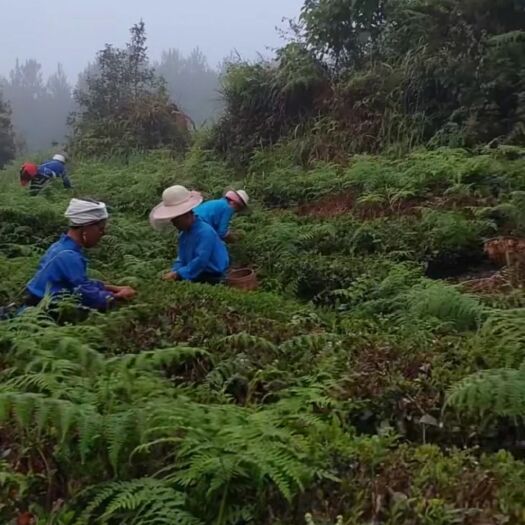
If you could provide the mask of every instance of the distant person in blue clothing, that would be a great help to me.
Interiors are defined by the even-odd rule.
[[[245,190],[240,190],[234,191],[232,190],[227,192],[223,198],[208,201],[201,204],[195,208],[195,214],[212,226],[221,238],[227,242],[233,241],[233,236],[230,230],[229,225],[232,218],[235,213],[243,211],[248,207],[249,198]]]
[[[164,280],[177,280],[216,284],[223,281],[229,265],[229,256],[226,246],[212,226],[211,226],[192,211],[204,200],[200,193],[188,190],[182,186],[177,185],[164,190],[162,198],[162,202],[151,211],[150,222],[155,229],[161,229],[170,223],[179,230],[178,256],[170,271],[163,276]]]
[[[87,261],[84,255],[84,249],[94,247],[104,235],[108,213],[104,203],[86,199],[72,199],[64,215],[70,222],[69,231],[50,247],[41,259],[35,275],[27,285],[26,292],[25,306],[36,306],[48,293],[54,300],[64,295],[70,294],[78,296],[82,305],[89,308],[104,311],[113,305],[118,299],[131,299],[135,294],[135,290],[127,286],[116,286],[89,279],[87,275]]]
[[[60,154],[55,154],[51,160],[49,160],[38,166],[37,173],[31,180],[30,185],[30,194],[35,195],[39,193],[50,181],[56,178],[61,178],[63,183],[64,188],[70,189],[72,186],[67,174],[65,165],[66,163],[66,159],[64,155]]]

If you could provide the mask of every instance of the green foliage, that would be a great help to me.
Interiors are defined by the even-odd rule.
[[[92,523],[94,519],[103,523],[120,523],[124,520],[131,525],[145,525],[150,523],[167,524],[179,523],[185,525],[197,525],[201,522],[189,514],[184,510],[185,495],[169,487],[163,482],[148,478],[124,482],[113,482],[94,490],[96,495],[83,512],[81,519],[76,522],[80,525],[86,523]]]
[[[375,41],[381,32],[384,21],[384,10],[386,2],[379,0],[350,1],[342,0],[306,0],[301,11],[300,22],[303,24],[307,43],[316,53],[333,60],[335,68],[347,66],[352,67],[358,66],[368,54],[371,43]]]
[[[397,0],[389,2],[378,0],[305,0],[298,22],[291,24],[291,42],[277,52],[277,62],[233,63],[224,75],[225,112],[214,132],[211,144],[228,158],[247,164],[254,150],[281,142],[298,150],[297,157],[306,164],[321,160],[347,160],[347,154],[384,151],[401,153],[423,144],[431,146],[470,147],[487,144],[524,145],[523,114],[523,63],[525,10],[522,4],[513,0],[468,0],[460,4],[451,0]]]
[[[128,156],[134,152],[163,148],[174,151],[182,151],[186,148],[189,138],[186,120],[175,104],[170,103],[163,81],[148,64],[145,29],[144,22],[131,27],[131,40],[125,49],[118,49],[108,45],[98,53],[95,72],[87,76],[85,89],[81,87],[75,91],[75,100],[80,109],[73,117],[71,123],[73,127],[73,150],[77,156],[117,155]]]
[[[497,416],[519,418],[523,415],[525,390],[525,360],[525,325],[523,321],[523,313],[521,309],[514,310],[500,311],[493,312],[483,326],[480,332],[478,341],[480,356],[487,365],[495,367],[470,375],[452,387],[448,396],[448,404],[463,412],[491,417]]]
[[[2,97],[2,93],[0,90],[0,168],[15,158],[16,150],[14,140],[14,135],[11,122],[11,112],[9,107]]]
[[[284,135],[291,132],[315,114],[315,102],[321,94],[326,80],[325,69],[321,63],[313,57],[299,43],[292,43],[278,51],[278,63],[262,62],[252,64],[245,62],[233,62],[229,64],[223,78],[222,94],[226,104],[225,111],[212,131],[210,140],[214,148],[242,163],[246,163],[255,149],[275,144]]]
[[[464,412],[483,415],[512,417],[520,418],[525,408],[525,381],[524,366],[519,369],[492,369],[469,376],[454,386],[448,396],[448,404]]]
[[[81,322],[54,321],[44,304],[0,324],[0,419],[3,462],[0,468],[0,519],[8,522],[26,510],[45,523],[221,523],[298,523],[309,511],[315,523],[334,523],[340,514],[344,523],[445,523],[474,516],[497,524],[503,514],[521,522],[523,461],[470,448],[472,441],[501,448],[503,442],[493,431],[521,433],[521,364],[524,360],[520,288],[512,291],[518,306],[510,310],[508,297],[494,294],[494,301],[463,292],[461,287],[424,276],[432,264],[447,273],[441,254],[458,264],[467,253],[480,264],[484,237],[519,227],[519,193],[525,189],[521,149],[484,151],[479,155],[462,150],[420,150],[399,159],[371,155],[355,157],[349,165],[321,162],[310,168],[296,163],[289,147],[258,151],[244,175],[204,148],[206,132],[182,162],[163,152],[101,162],[77,161],[72,174],[77,194],[103,199],[111,206],[107,237],[89,253],[91,276],[124,284],[131,283],[140,291],[134,302],[104,315],[93,313]],[[156,234],[147,223],[148,212],[166,185],[181,182],[215,198],[229,185],[245,186],[253,197],[253,212],[233,218],[232,228],[244,233],[230,248],[233,263],[255,267],[261,288],[248,294],[228,287],[164,282],[159,278],[175,255],[175,234]],[[17,300],[44,250],[64,228],[62,213],[71,195],[59,187],[28,202],[13,167],[2,172],[0,270],[2,303]],[[454,411],[442,409],[448,391],[451,404],[469,417],[456,423]],[[490,428],[472,423],[480,411],[492,421]],[[502,423],[493,416],[517,416]],[[292,92],[305,88],[290,82]]]
[[[428,236],[428,247],[427,247],[429,258],[444,258],[452,256],[464,255],[473,255],[480,254],[482,250],[480,240],[484,237],[489,237],[489,232],[493,231],[492,224],[488,221],[476,221],[470,220],[463,215],[457,212],[445,212],[429,209],[424,209],[422,215],[421,226],[423,230]]]
[[[412,288],[406,292],[405,300],[410,314],[416,318],[427,318],[436,319],[445,323],[451,323],[457,330],[471,330],[478,327],[483,313],[483,306],[474,298],[461,293],[452,287],[444,285],[440,283],[429,282]]]

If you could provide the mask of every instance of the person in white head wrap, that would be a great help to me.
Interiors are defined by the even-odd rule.
[[[66,293],[78,295],[83,306],[103,311],[107,310],[117,299],[131,299],[135,294],[135,290],[127,286],[116,286],[89,279],[87,275],[87,261],[82,250],[95,246],[105,233],[106,222],[109,215],[105,204],[91,199],[79,199],[73,198],[70,202],[64,216],[69,220],[69,231],[50,247],[41,259],[36,273],[26,287],[27,294],[25,305],[34,307],[48,293],[54,298]]]
[[[37,195],[48,183],[55,179],[62,179],[64,188],[71,189],[72,185],[66,171],[66,158],[65,154],[55,154],[52,159],[40,164],[37,169],[37,175],[30,180],[30,195]]]
[[[80,199],[72,198],[64,215],[69,221],[71,226],[78,227],[78,226],[87,225],[108,219],[109,215],[106,206],[103,202],[100,202],[89,199]]]

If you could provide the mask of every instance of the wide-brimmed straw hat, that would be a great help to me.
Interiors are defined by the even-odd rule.
[[[244,207],[248,207],[249,199],[247,192],[241,189],[242,190],[230,190],[226,192],[225,197],[229,200],[236,202]]]
[[[198,192],[189,190],[183,186],[179,185],[175,185],[166,189],[163,193],[161,203],[154,207],[150,214],[150,222],[153,227],[157,227],[170,220],[185,214],[192,210],[203,201],[202,195]]]

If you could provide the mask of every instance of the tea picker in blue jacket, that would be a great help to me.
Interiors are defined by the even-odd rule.
[[[248,206],[249,198],[245,190],[232,190],[227,192],[223,198],[206,201],[195,208],[195,214],[212,226],[221,238],[226,241],[231,241],[233,237],[230,231],[229,226],[231,220],[236,213],[246,210]]]
[[[66,163],[66,159],[64,155],[60,154],[55,154],[52,159],[45,162],[38,166],[37,175],[31,179],[30,186],[30,192],[33,196],[38,193],[51,181],[58,178],[62,179],[63,186],[68,189],[73,188],[68,177],[65,165]]]
[[[179,230],[178,249],[178,256],[169,272],[164,275],[164,280],[178,280],[216,284],[220,283],[224,278],[229,265],[229,258],[228,251],[224,243],[212,226],[203,220],[192,211],[203,201],[202,195],[195,191],[189,191],[185,187],[177,185],[164,190],[162,198],[162,202],[151,211],[150,222],[155,229],[161,229],[170,223]]]
[[[84,249],[94,247],[101,239],[105,233],[106,223],[108,216],[107,208],[104,203],[88,199],[77,199],[73,198],[70,203],[64,215],[69,221],[69,229],[47,251],[40,260],[36,273],[27,285],[26,290],[25,306],[36,306],[48,293],[54,301],[67,294],[72,294],[78,296],[82,305],[89,308],[105,311],[120,299],[131,299],[135,294],[135,290],[127,286],[116,286],[87,278],[87,260],[84,254]]]

